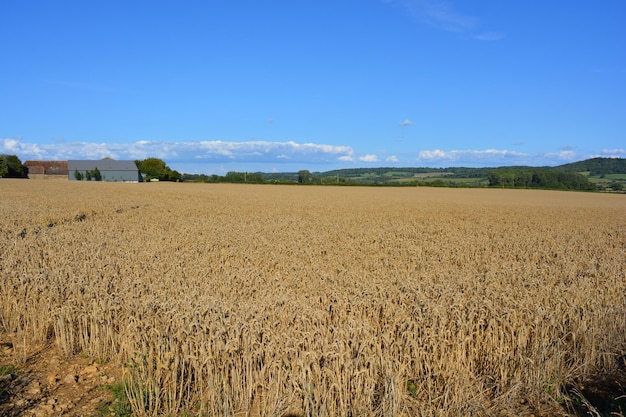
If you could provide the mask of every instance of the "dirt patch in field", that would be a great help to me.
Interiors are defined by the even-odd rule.
[[[111,415],[107,410],[113,405],[114,399],[110,388],[121,381],[121,370],[110,364],[99,363],[90,358],[79,355],[69,358],[64,357],[52,341],[41,343],[31,343],[26,346],[18,341],[13,334],[0,333],[0,415],[9,417],[28,416],[44,417],[59,416],[97,416]]]
[[[575,415],[612,416],[626,416],[626,357],[624,357],[618,370],[614,373],[610,375],[602,375],[584,379],[575,384],[566,387],[566,391],[570,400],[571,408]]]

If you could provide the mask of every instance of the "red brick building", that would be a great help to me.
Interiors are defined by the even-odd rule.
[[[68,180],[68,161],[42,161],[30,160],[23,163],[23,165],[28,169],[28,178],[33,179],[49,179]]]

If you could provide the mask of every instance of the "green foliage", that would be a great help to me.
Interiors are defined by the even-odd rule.
[[[428,185],[435,187],[444,187],[448,185],[446,182],[441,179],[437,179],[437,180],[430,182]]]
[[[499,168],[489,171],[487,177],[489,182],[489,186],[494,187],[529,188],[567,190],[595,190],[596,188],[586,177],[578,173],[561,171],[557,169],[542,169],[544,168],[524,169]]]
[[[303,184],[311,183],[313,179],[313,176],[310,171],[306,170],[301,170],[299,171],[298,172],[298,183]]]
[[[86,170],[84,174],[83,174],[77,170],[75,170],[74,174],[74,178],[79,181],[83,179],[83,178],[88,181],[94,180],[97,181],[102,181],[102,176],[98,168],[96,166],[94,170]]]
[[[11,375],[9,374],[14,374],[16,370],[16,367],[12,365],[0,365],[0,376]],[[6,393],[8,389],[8,384],[1,382],[0,385],[0,403],[2,402],[3,398],[5,398]]]
[[[418,386],[414,380],[407,380],[406,383],[406,388],[410,396],[414,397],[417,395],[419,387]]]
[[[609,188],[614,191],[622,191],[624,187],[623,179],[615,176],[626,175],[626,159],[606,158],[596,158],[585,161],[554,167],[541,167],[513,166],[497,168],[478,168],[460,167],[438,168],[412,167],[395,168],[391,167],[342,169],[323,172],[311,172],[305,169],[297,172],[265,173],[244,173],[232,171],[223,176],[198,174],[183,174],[182,179],[186,181],[205,182],[266,183],[344,185],[424,186],[451,187],[480,187],[484,186],[499,187],[571,190],[599,190]],[[596,178],[590,179],[579,173],[585,168],[589,168],[593,173],[606,172],[607,181],[595,184],[590,181],[598,182]]]
[[[242,183],[246,182],[246,177],[245,173],[241,172],[232,171],[228,172],[224,178],[224,182],[237,183]]]
[[[568,164],[565,164],[557,167],[559,170],[567,172],[589,172],[589,176],[597,176],[609,174],[626,174],[626,158],[604,158],[598,157]]]
[[[131,405],[126,394],[126,388],[124,384],[114,384],[105,386],[105,388],[111,391],[113,399],[102,403],[97,407],[97,416],[106,416],[113,415],[121,417],[129,417],[133,415]]]
[[[96,167],[92,170],[86,170],[84,174],[84,175],[78,171],[76,170],[74,174],[75,179],[80,180],[84,179],[88,181],[94,180],[95,181],[102,181],[103,177],[102,177],[101,173],[97,167]]]
[[[139,170],[146,180],[158,179],[160,181],[179,181],[182,175],[178,172],[169,168],[164,161],[158,158],[148,158],[141,161],[136,159],[135,163]]]
[[[27,170],[22,164],[19,158],[15,155],[0,155],[0,177],[13,178],[25,178],[27,175]]]
[[[191,174],[183,173],[181,176],[181,180],[187,182],[191,182],[212,183],[219,182],[220,176],[213,174],[214,175],[198,174]]]
[[[223,182],[226,183],[254,183],[258,184],[266,182],[264,181],[263,174],[259,173],[240,172],[234,171],[230,171],[224,176],[220,176],[215,174],[211,175],[199,174],[184,174],[180,177],[183,181],[217,183]]]
[[[12,374],[16,371],[16,367],[13,365],[0,365],[0,376],[2,376]]]
[[[92,177],[97,181],[101,181],[102,179],[101,173],[97,167],[95,167],[93,171],[92,169]]]

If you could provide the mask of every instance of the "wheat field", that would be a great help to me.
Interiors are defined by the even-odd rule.
[[[0,180],[0,328],[24,340],[53,340],[66,355],[82,354],[119,364],[125,371],[127,394],[136,415],[269,416],[442,416],[568,413],[568,387],[624,368],[626,355],[626,201],[623,195],[521,190],[475,189],[331,187],[206,184],[129,184]]]

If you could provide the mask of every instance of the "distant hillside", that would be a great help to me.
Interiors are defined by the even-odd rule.
[[[337,176],[350,179],[381,178],[392,179],[390,178],[412,177],[422,174],[438,174],[445,175],[449,178],[459,177],[470,178],[486,177],[489,172],[494,169],[546,169],[544,170],[556,169],[566,172],[589,172],[589,176],[597,176],[611,174],[626,174],[626,159],[622,158],[601,158],[599,157],[553,167],[509,166],[505,166],[497,168],[479,168],[457,167],[437,168],[415,167],[400,167],[352,168],[335,170],[315,173],[315,175],[331,177]]]
[[[183,181],[208,182],[233,182],[335,185],[425,186],[450,187],[496,187],[619,192],[626,190],[626,159],[606,158],[595,158],[554,167],[510,166],[487,168],[450,167],[446,168],[404,167],[381,167],[342,169],[323,172],[310,172],[306,170],[295,172],[265,173],[229,172],[224,176],[183,174]]]
[[[626,174],[626,159],[622,158],[603,158],[599,157],[562,165],[555,167],[560,170],[568,172],[589,172],[589,176],[597,176],[611,174]]]

